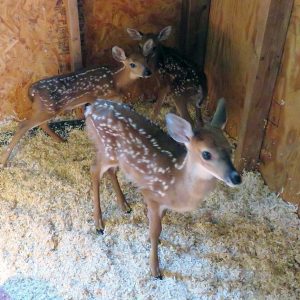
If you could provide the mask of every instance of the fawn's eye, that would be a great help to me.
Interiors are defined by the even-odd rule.
[[[133,68],[137,67],[136,66],[136,64],[134,63],[130,63],[130,67]]]
[[[206,160],[211,160],[212,157],[210,152],[206,151],[203,151],[202,154],[203,159]]]

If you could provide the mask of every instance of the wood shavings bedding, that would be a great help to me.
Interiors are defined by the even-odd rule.
[[[159,252],[164,278],[161,282],[150,277],[148,258],[150,247],[148,240],[148,226],[141,197],[131,185],[120,175],[123,190],[134,211],[129,215],[124,214],[118,209],[112,187],[106,179],[102,180],[101,197],[106,227],[104,236],[96,236],[93,224],[89,169],[93,153],[84,131],[72,130],[69,134],[68,143],[58,144],[40,131],[35,135],[24,139],[9,167],[0,171],[0,288],[14,299],[239,299],[300,299],[300,236],[299,221],[294,213],[296,208],[280,199],[265,186],[258,173],[244,173],[242,187],[231,189],[219,184],[217,190],[210,195],[199,209],[191,214],[168,213],[164,219]],[[6,131],[8,127],[3,125],[1,131]]]

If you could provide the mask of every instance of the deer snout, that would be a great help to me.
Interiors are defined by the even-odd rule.
[[[232,170],[233,171],[230,171],[228,178],[228,182],[229,180],[230,184],[234,186],[237,185],[241,184],[242,180],[240,175],[239,174],[236,170]]]
[[[149,68],[145,68],[143,73],[143,77],[150,77],[152,74],[151,70]]]

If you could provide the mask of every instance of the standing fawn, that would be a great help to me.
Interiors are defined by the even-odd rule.
[[[62,142],[64,139],[49,128],[47,121],[64,111],[73,109],[77,107],[85,104],[94,102],[97,97],[116,99],[122,96],[123,89],[141,77],[145,78],[150,76],[151,72],[146,63],[144,57],[140,54],[133,54],[127,58],[123,50],[116,46],[112,48],[112,54],[114,59],[122,63],[123,67],[115,72],[108,68],[102,66],[90,69],[82,70],[64,75],[56,76],[41,80],[32,84],[27,94],[32,102],[32,113],[30,118],[21,122],[18,129],[9,145],[0,158],[0,165],[5,166],[8,159],[15,146],[28,130],[34,127],[39,126],[47,133],[57,141]]]
[[[165,98],[169,94],[171,94],[178,113],[184,118],[191,123],[191,118],[188,109],[188,102],[194,102],[196,114],[196,125],[199,126],[203,124],[201,113],[200,106],[207,95],[207,80],[203,71],[199,71],[195,65],[180,55],[175,49],[164,46],[161,42],[165,40],[170,36],[171,30],[171,25],[161,30],[158,34],[152,33],[145,34],[137,30],[133,29],[127,28],[127,32],[132,39],[139,41],[139,46],[144,56],[148,58],[148,63],[154,72],[154,77],[157,75],[161,84],[154,110],[154,115],[158,114]]]
[[[231,148],[222,131],[226,119],[225,102],[222,98],[218,104],[215,114],[211,123],[198,129],[194,133],[189,122],[178,116],[170,113],[166,115],[166,124],[169,135],[124,104],[116,103],[110,101],[98,100],[86,110],[86,117],[87,131],[96,148],[96,156],[91,169],[94,209],[94,219],[97,232],[103,233],[104,227],[100,205],[99,182],[105,172],[111,172],[118,166],[124,173],[138,188],[142,194],[148,210],[151,247],[150,262],[151,272],[153,276],[161,278],[158,256],[158,242],[162,227],[161,220],[166,209],[182,212],[193,211],[208,193],[213,190],[217,179],[223,181],[230,186],[241,184],[241,178],[234,167],[231,160]],[[116,176],[113,185],[117,194],[118,203],[124,210],[129,208],[120,189]]]

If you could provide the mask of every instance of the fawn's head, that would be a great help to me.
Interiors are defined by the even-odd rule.
[[[157,48],[162,41],[166,40],[170,36],[172,28],[171,26],[164,27],[158,34],[154,33],[148,33],[146,34],[139,31],[135,29],[127,28],[127,32],[132,39],[134,40],[138,40],[139,42],[139,46],[142,52],[145,57],[150,56],[157,50]]]
[[[112,55],[115,60],[122,63],[124,66],[124,68],[128,70],[130,78],[132,79],[141,78],[139,77],[146,78],[150,76],[151,76],[151,71],[147,65],[146,59],[143,55],[136,53],[132,54],[127,57],[123,49],[115,45],[112,49]]]
[[[170,135],[176,141],[185,145],[187,149],[189,158],[192,163],[193,173],[200,174],[205,178],[209,179],[214,177],[224,182],[231,187],[241,183],[241,177],[233,166],[231,159],[232,150],[229,143],[224,135],[223,131],[226,121],[226,112],[224,99],[220,99],[218,103],[217,109],[211,122],[208,126],[197,129],[194,133],[190,123],[174,114],[167,114],[166,118],[167,128]]]

